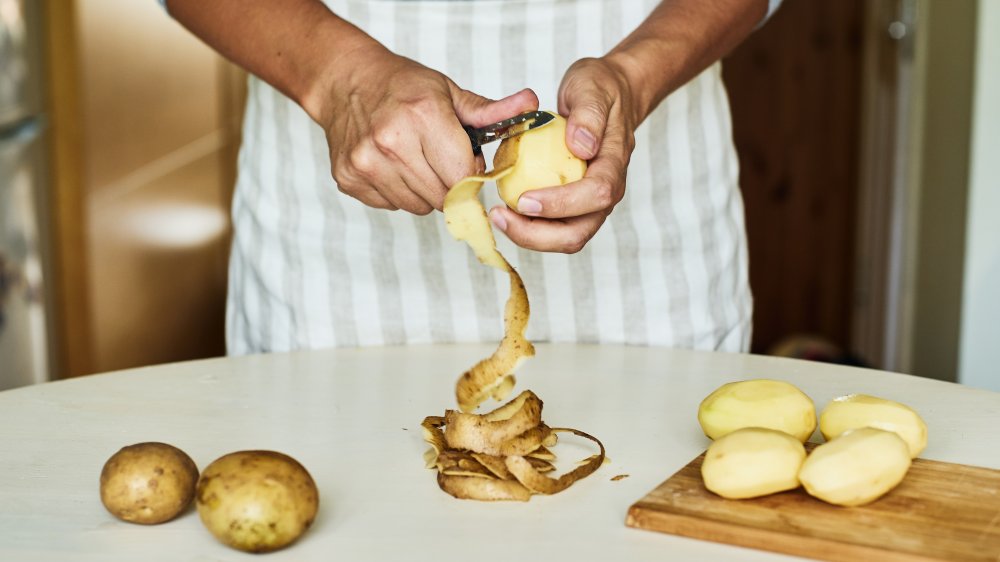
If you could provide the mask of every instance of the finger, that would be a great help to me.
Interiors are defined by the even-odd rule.
[[[406,187],[410,194],[414,195],[419,198],[419,202],[414,201],[413,207],[403,209],[414,214],[423,216],[428,214],[437,208],[435,205],[436,198],[430,194],[426,197],[419,192],[423,188],[423,184],[414,174],[404,167],[401,171],[400,179]],[[443,196],[441,199],[443,205]]]
[[[364,183],[358,187],[358,191],[365,194],[374,191],[396,208],[419,215],[424,215],[430,212],[433,207],[415,192],[411,188],[400,174],[402,164],[386,159],[379,165],[358,174]]]
[[[440,178],[428,162],[428,157],[423,151],[420,138],[413,135],[394,136],[394,141],[390,146],[383,141],[379,149],[387,162],[396,169],[402,181],[410,191],[420,198],[429,206],[423,214],[429,213],[433,209],[441,210],[448,188]]]
[[[398,207],[390,202],[384,197],[372,188],[368,187],[357,189],[349,189],[338,186],[339,191],[344,194],[357,200],[368,207],[393,211],[398,210]]]
[[[624,129],[620,126],[609,123],[603,142],[595,159],[591,160],[583,180],[563,185],[528,191],[520,196],[517,207],[518,212],[525,215],[549,218],[568,218],[602,211],[609,212],[618,204],[625,195],[627,170],[633,144],[624,133]]]
[[[407,168],[400,154],[406,155],[409,151],[403,150],[404,144],[394,141],[390,144],[383,138],[363,142],[354,147],[347,160],[348,175],[359,180],[351,183],[356,191],[361,192],[373,189],[397,208],[416,214],[428,214],[433,208],[410,188],[402,175]],[[404,141],[416,146],[416,155],[420,154],[419,147],[411,141]]]
[[[394,211],[399,209],[397,206],[391,203],[384,197],[372,188],[368,188],[359,192],[349,192],[341,190],[345,194],[356,199],[367,206],[378,209]]]
[[[451,87],[455,113],[463,125],[470,125],[474,127],[480,127],[495,123],[526,112],[537,110],[539,105],[537,95],[530,89],[524,89],[514,94],[495,101],[458,87],[452,83]]]
[[[613,103],[607,93],[594,82],[578,80],[568,77],[560,87],[559,102],[560,110],[567,115],[566,144],[579,159],[590,160],[597,155],[602,144]]]
[[[450,100],[440,100],[441,104],[434,119],[427,119],[420,131],[420,152],[441,183],[449,188],[462,179],[475,173],[480,167],[480,160],[474,155],[469,142],[469,138],[463,129]]]
[[[442,210],[444,201],[448,188],[441,180],[427,161],[426,155],[419,158],[413,159],[404,166],[402,175],[405,183],[433,209]]]
[[[398,210],[398,207],[391,203],[369,184],[352,172],[351,167],[344,162],[338,162],[332,171],[338,191],[357,200],[363,204],[370,207],[389,210]]]
[[[502,231],[518,246],[531,250],[572,254],[580,251],[596,233],[606,219],[608,213],[600,212],[568,219],[550,219],[527,217],[514,212],[503,206],[498,206],[491,209],[489,216],[494,225]]]

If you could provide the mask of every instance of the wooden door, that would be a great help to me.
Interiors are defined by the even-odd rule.
[[[785,337],[798,334],[817,335],[845,349],[849,347],[851,318],[861,90],[863,2],[859,0],[820,2],[812,0],[787,0],[766,26],[755,33],[724,62],[724,75],[732,105],[735,141],[740,155],[742,189],[746,206],[750,259],[750,278],[755,300],[753,352],[766,352]]]

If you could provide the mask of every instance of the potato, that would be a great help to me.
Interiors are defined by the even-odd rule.
[[[563,185],[581,179],[584,175],[587,168],[587,163],[573,155],[565,143],[567,120],[555,113],[553,121],[539,128],[505,140],[501,144],[493,160],[494,171],[513,165],[516,167],[510,174],[496,180],[500,197],[510,208],[516,210],[519,198],[524,192],[535,189]]]
[[[756,497],[797,488],[799,484],[798,474],[806,455],[803,443],[785,432],[762,428],[743,428],[726,435],[713,442],[707,451],[701,469],[702,477],[707,489],[725,498],[740,499]]]
[[[205,468],[197,485],[196,503],[199,515],[204,525],[219,540],[230,547],[249,552],[267,552],[282,548],[292,543],[312,525],[318,509],[319,495],[313,479],[304,467],[291,457],[278,452],[257,450],[235,452],[221,457]]]
[[[871,427],[897,433],[908,445],[910,457],[915,458],[925,449],[927,442],[927,425],[913,409],[901,403],[861,394],[852,394],[834,399],[823,411],[820,417],[819,428],[825,439],[832,440],[846,431],[864,427]]]
[[[815,407],[811,399],[796,387],[786,382],[763,379],[728,383],[720,387],[703,400],[698,410],[698,419],[705,434],[712,439],[717,439],[736,430],[747,427],[760,427],[783,431],[795,437],[801,442],[808,440],[816,426]]]
[[[189,505],[194,496],[195,485],[198,478],[198,468],[187,454],[172,445],[156,442],[145,442],[124,447],[106,461],[100,474],[100,491],[101,501],[110,513],[121,520],[142,524],[157,524],[173,519]]]
[[[869,503],[880,497],[899,484],[912,464],[908,446],[896,433],[874,428],[866,427],[848,431],[836,438],[814,449],[803,464],[799,474],[799,479],[809,494],[832,504],[847,506],[857,506]]]

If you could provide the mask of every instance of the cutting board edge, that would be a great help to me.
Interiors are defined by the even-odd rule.
[[[637,529],[671,534],[733,546],[750,548],[830,562],[852,562],[868,559],[884,562],[946,562],[939,558],[930,558],[916,554],[889,550],[813,537],[798,536],[792,542],[787,535],[777,532],[713,520],[693,520],[685,515],[667,512],[647,506],[641,499],[630,507],[626,519],[626,526]],[[651,522],[657,526],[651,526],[646,523]],[[785,548],[776,548],[781,544]]]

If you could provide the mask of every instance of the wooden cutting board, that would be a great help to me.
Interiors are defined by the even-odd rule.
[[[943,561],[1000,562],[1000,471],[963,465],[916,459],[903,482],[887,495],[867,506],[848,508],[833,506],[811,497],[801,489],[748,500],[727,500],[708,491],[703,485],[700,473],[702,454],[632,506],[627,517],[627,526],[822,560],[855,562],[865,560],[884,562]]]

